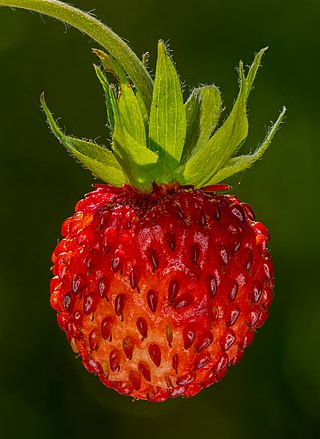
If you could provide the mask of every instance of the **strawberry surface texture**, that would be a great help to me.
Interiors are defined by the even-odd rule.
[[[74,352],[80,355],[87,370],[97,375],[104,385],[126,395],[153,401],[165,401],[168,397],[193,396],[202,389],[222,379],[229,366],[239,363],[245,349],[253,340],[256,329],[264,325],[272,299],[273,271],[271,259],[266,248],[269,237],[268,230],[256,220],[250,206],[229,195],[220,195],[211,188],[200,190],[173,184],[155,186],[150,194],[144,194],[127,185],[119,189],[108,185],[100,185],[77,204],[75,214],[64,222],[62,229],[63,239],[57,246],[53,254],[53,278],[51,284],[51,305],[58,313],[58,323],[65,332]]]
[[[247,72],[241,60],[239,64],[239,93],[229,114],[219,123],[224,108],[219,88],[212,84],[194,88],[186,100],[183,95],[180,79],[166,45],[160,39],[154,78],[147,70],[147,53],[140,60],[122,39],[94,17],[58,0],[11,0],[0,3],[33,10],[64,21],[86,33],[104,49],[92,49],[100,63],[93,67],[104,93],[108,131],[106,145],[68,135],[62,131],[42,95],[41,104],[52,132],[71,154],[103,182],[77,204],[74,215],[63,222],[61,239],[53,254],[53,278],[51,282],[51,305],[57,312],[58,323],[65,332],[74,352],[80,357],[88,371],[98,376],[103,384],[133,398],[160,402],[179,396],[190,397],[223,378],[230,365],[237,364],[259,328],[265,323],[273,294],[274,281],[272,261],[267,249],[269,233],[262,223],[256,221],[252,208],[228,193],[230,186],[221,182],[253,165],[267,150],[285,114],[285,107],[257,148],[246,154],[238,155],[248,133],[247,101],[266,48],[259,50]]]

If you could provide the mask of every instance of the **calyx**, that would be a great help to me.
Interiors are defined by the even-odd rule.
[[[120,64],[110,54],[96,49],[92,51],[100,58],[101,66],[94,65],[95,71],[104,91],[107,119],[111,135],[110,145],[105,146],[86,140],[66,135],[57,124],[42,95],[41,103],[52,131],[64,146],[95,175],[105,182],[117,187],[128,184],[143,192],[151,192],[153,183],[165,184],[175,181],[182,185],[190,185],[197,187],[215,185],[236,173],[248,168],[261,157],[270,144],[287,110],[283,108],[276,122],[271,125],[263,142],[250,154],[236,155],[248,135],[247,100],[266,48],[257,53],[247,73],[244,70],[243,63],[239,62],[239,93],[231,111],[223,123],[218,125],[222,110],[222,99],[219,89],[214,85],[206,85],[194,89],[184,103],[179,77],[165,44],[159,40],[157,63],[150,109],[146,104],[142,94],[132,83]],[[110,83],[108,79],[111,74],[116,83]]]

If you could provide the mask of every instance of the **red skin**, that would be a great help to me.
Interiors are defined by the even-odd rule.
[[[202,389],[222,379],[230,365],[237,364],[246,348],[254,338],[255,330],[263,325],[268,315],[274,283],[272,261],[267,251],[268,231],[261,223],[256,222],[250,206],[229,195],[219,195],[211,188],[199,190],[174,184],[156,186],[150,195],[139,193],[129,186],[114,188],[108,185],[100,185],[77,204],[75,214],[63,223],[62,233],[65,237],[57,246],[53,254],[53,277],[51,285],[51,305],[58,313],[58,323],[65,332],[74,351],[79,353],[86,368],[98,376],[106,386],[136,399],[147,399],[160,402],[170,397],[195,395]]]

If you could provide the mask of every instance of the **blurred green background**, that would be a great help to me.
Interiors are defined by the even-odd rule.
[[[106,133],[103,96],[92,66],[96,60],[90,49],[96,44],[79,32],[51,19],[24,11],[0,8],[0,149],[1,216],[0,294],[0,435],[2,439],[22,438],[169,438],[313,438],[318,437],[320,426],[320,298],[319,275],[319,200],[318,191],[320,155],[319,140],[320,0],[242,0],[157,1],[153,0],[74,0],[73,4],[85,10],[95,10],[96,15],[127,40],[138,54],[151,51],[150,66],[154,72],[156,45],[159,38],[169,41],[187,94],[194,85],[215,82],[223,92],[226,115],[238,91],[236,67],[240,58],[249,65],[255,52],[266,45],[270,46],[249,102],[251,129],[246,148],[253,149],[264,136],[270,120],[275,120],[283,104],[289,108],[287,118],[264,159],[251,170],[233,180],[236,195],[253,205],[259,219],[268,225],[272,238],[270,246],[276,269],[276,288],[270,318],[238,366],[231,369],[224,380],[189,400],[177,399],[161,404],[134,402],[103,387],[96,378],[86,372],[69,347],[49,305],[50,255],[58,239],[62,220],[71,214],[76,201],[89,190],[93,180],[90,174],[72,160],[49,132],[39,105],[39,96],[44,90],[50,107],[70,134],[105,141]]]

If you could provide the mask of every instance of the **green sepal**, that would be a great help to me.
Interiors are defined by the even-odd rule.
[[[216,184],[239,172],[243,171],[248,168],[252,166],[256,161],[260,159],[266,150],[269,146],[277,130],[278,130],[286,112],[286,108],[284,107],[275,123],[271,125],[265,138],[261,145],[257,147],[253,153],[236,157],[231,158],[222,169],[219,170],[215,175],[208,183],[208,185]]]
[[[139,104],[145,127],[146,132],[146,136],[148,139],[149,125],[149,114],[148,110],[146,106],[142,95],[138,89],[136,89],[136,97]],[[149,57],[149,53],[145,52],[142,57],[142,64],[146,69],[148,63]]]
[[[159,40],[158,49],[158,55],[152,102],[149,120],[149,146],[151,150],[157,152],[161,159],[161,163],[171,170],[175,169],[179,165],[185,141],[186,133],[186,117],[179,77],[163,42]]]
[[[228,161],[239,148],[247,136],[248,132],[248,123],[246,107],[246,103],[261,61],[262,56],[266,50],[266,47],[258,52],[249,70],[247,77],[245,77],[242,61],[240,62],[239,69],[240,89],[238,97],[230,114],[224,123],[215,133],[210,139],[205,146],[198,150],[190,159],[183,170],[183,174],[185,181],[198,187],[205,186],[213,177]]]
[[[118,98],[118,103],[119,111],[125,127],[128,132],[135,140],[143,145],[146,145],[146,137],[145,126],[139,103],[125,72],[117,61],[102,51],[94,49],[94,53],[99,57],[105,70],[113,74],[119,83],[120,91]]]
[[[103,88],[104,92],[107,115],[108,122],[111,132],[113,132],[115,123],[114,116],[114,112],[112,104],[112,102],[110,94],[110,85],[106,77],[102,71],[98,66],[94,65],[95,71],[98,78]]]
[[[222,103],[220,91],[215,85],[206,85],[193,90],[189,98],[185,104],[187,126],[186,139],[181,160],[182,165],[194,154],[206,144],[217,126],[222,110]]]
[[[140,92],[138,91],[136,91],[136,98],[138,102],[142,116],[144,124],[145,129],[146,137],[148,137],[149,127],[149,115],[146,107],[142,96]]]
[[[145,125],[140,108],[139,103],[133,91],[129,82],[125,82],[127,83],[121,85],[121,93],[119,97],[119,110],[125,127],[129,134],[139,143],[144,146],[147,146],[146,136]]]
[[[115,121],[115,129],[113,133],[112,144],[112,148],[113,152],[124,171],[128,177],[131,184],[138,189],[145,192],[149,192],[152,188],[152,182],[155,178],[157,174],[156,165],[159,159],[158,155],[134,139],[126,129],[119,108],[118,102],[114,93],[111,93],[112,103],[114,109]]]
[[[158,155],[140,144],[123,128],[123,133],[119,130],[114,132],[112,147],[114,154],[128,176],[130,182],[135,188],[144,192],[150,192],[152,189],[152,181],[156,181],[156,164],[158,160]]]
[[[52,132],[73,156],[75,157],[87,168],[95,175],[104,181],[115,186],[121,186],[129,181],[124,173],[119,163],[111,151],[95,143],[65,135],[58,125],[48,107],[42,94],[40,99],[42,107],[47,117],[47,120]]]
[[[117,61],[108,54],[98,49],[92,49],[93,53],[98,56],[106,72],[110,72],[117,80],[119,84],[127,82],[128,80],[127,76],[125,72]]]

